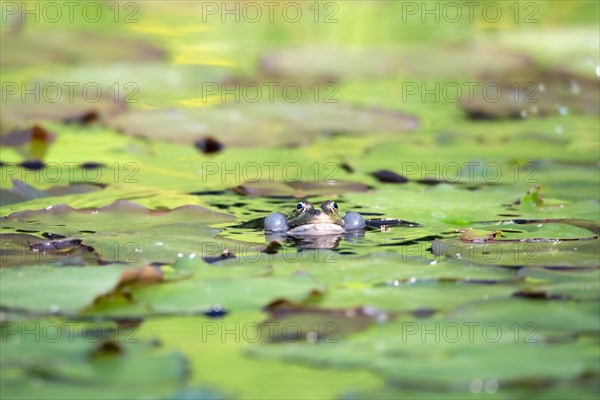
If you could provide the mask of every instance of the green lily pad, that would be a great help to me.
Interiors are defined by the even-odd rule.
[[[128,299],[124,303],[119,297],[118,291],[114,296],[108,297],[89,310],[88,313],[114,316],[133,316],[160,314],[201,314],[209,310],[226,310],[226,312],[257,311],[272,302],[279,299],[287,299],[298,302],[308,296],[311,292],[322,288],[311,279],[304,276],[272,277],[252,277],[244,279],[226,278],[205,278],[199,273],[194,278],[134,290],[127,295]]]
[[[136,265],[143,265],[150,262],[173,262],[181,253],[202,253],[206,247],[218,242],[213,239],[218,230],[207,226],[233,220],[230,215],[215,212],[199,206],[185,206],[169,211],[154,211],[128,201],[118,201],[104,207],[88,209],[74,209],[63,204],[36,211],[26,211],[14,213],[4,218],[3,225],[5,229],[26,229],[27,231],[48,232],[80,240],[86,245],[94,248],[105,261],[119,261]],[[124,218],[131,219],[130,223],[123,225]]]
[[[321,182],[299,181],[294,181],[287,184],[276,182],[262,181],[245,183],[233,189],[235,192],[246,195],[280,197],[287,197],[304,198],[318,196],[338,196],[344,193],[351,192],[363,192],[368,190],[367,186],[358,182],[335,180]]]
[[[3,349],[0,359],[2,367],[2,396],[12,398],[46,398],[50,397],[94,399],[98,397],[98,392],[102,391],[102,397],[112,399],[154,396],[171,396],[184,381],[186,374],[186,361],[179,353],[159,351],[149,342],[142,342],[136,338],[136,330],[128,332],[111,326],[112,331],[101,331],[99,324],[84,324],[58,320],[43,320],[35,322],[9,323],[3,326]]]
[[[395,134],[414,129],[418,126],[418,120],[401,112],[370,108],[356,107],[340,104],[325,104],[280,102],[268,103],[257,103],[225,104],[193,109],[162,109],[142,111],[132,111],[108,120],[108,126],[127,134],[141,136],[156,140],[168,140],[190,145],[203,136],[210,135],[228,146],[250,147],[260,143],[267,143],[273,146],[294,146],[309,143],[319,135],[331,133],[344,133],[362,135],[373,132]],[[295,135],[289,134],[296,131]]]
[[[568,270],[552,270],[535,267],[527,267],[519,270],[518,275],[531,282],[531,286],[525,290],[524,295],[542,295],[551,298],[566,298],[576,300],[587,300],[591,301],[600,299],[600,269]],[[544,282],[540,284],[540,280]]]
[[[22,233],[2,233],[0,236],[0,244],[1,248],[0,253],[3,267],[11,267],[27,265],[46,265],[51,264],[57,266],[69,266],[102,265],[106,263],[96,251],[90,246],[83,245],[81,240],[59,238],[49,239]]]
[[[93,302],[95,298],[109,292],[115,288],[124,270],[123,266],[91,267],[78,268],[74,267],[64,267],[58,268],[46,266],[37,266],[22,268],[0,268],[0,286],[1,290],[0,303],[3,307],[31,312],[75,314]]]
[[[526,388],[535,383],[549,379],[570,382],[576,381],[585,374],[598,374],[597,356],[598,350],[595,344],[584,341],[565,343],[546,344],[530,327],[516,324],[512,321],[498,320],[488,313],[488,318],[463,320],[443,319],[423,321],[404,320],[376,326],[363,334],[356,335],[339,344],[319,347],[293,344],[284,347],[266,346],[254,350],[252,354],[271,357],[281,357],[289,362],[304,363],[320,366],[355,368],[367,368],[382,374],[396,384],[425,390],[442,389],[458,392],[467,391],[474,380],[495,380],[499,389],[516,386]],[[487,355],[485,361],[478,358],[483,352]]]
[[[54,71],[50,74],[38,72],[32,79],[38,79],[42,85],[48,80],[56,82],[86,82],[90,76],[94,76],[94,82],[104,89],[108,93],[122,99],[124,103],[133,108],[153,108],[161,106],[171,106],[196,99],[208,91],[208,87],[217,86],[228,80],[231,74],[231,68],[221,66],[203,65],[172,65],[165,62],[146,62],[142,64],[132,62],[122,62],[108,66],[88,65],[74,66],[64,71]]]
[[[73,184],[66,186],[54,186],[46,190],[40,190],[27,184],[22,182],[17,179],[12,180],[13,185],[12,189],[0,189],[2,200],[0,201],[0,205],[12,204],[24,201],[41,198],[60,196],[72,194],[81,194],[101,190],[101,186],[89,184]]]

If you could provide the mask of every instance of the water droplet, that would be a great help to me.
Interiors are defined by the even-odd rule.
[[[540,92],[544,92],[545,90],[545,84],[541,83],[538,86]]]
[[[596,70],[596,75],[600,77],[600,65],[597,65]]]
[[[485,392],[489,394],[494,393],[498,390],[498,383],[496,379],[490,379],[485,383],[485,387],[484,388]]]
[[[194,253],[190,254],[189,257],[190,259],[194,259],[196,256],[196,254]]]
[[[579,85],[578,84],[575,80],[571,80],[570,85],[570,89],[573,94],[579,94],[581,90]]]
[[[469,388],[472,393],[480,393],[482,390],[484,385],[482,380],[480,379],[476,379],[472,380],[469,386]]]
[[[559,113],[562,115],[567,115],[568,113],[568,108],[565,106],[560,106],[559,109]]]
[[[165,244],[162,242],[155,242],[155,245],[158,246],[162,246]]]
[[[398,286],[400,285],[400,281],[398,280],[394,280],[393,284],[395,285],[393,286]]]
[[[558,125],[556,125],[555,128],[555,133],[557,134],[561,134],[563,133],[563,129],[562,126]]]
[[[50,307],[50,312],[53,313],[58,313],[60,309],[57,305],[53,304]]]
[[[178,253],[177,256],[178,258],[182,258],[184,256],[183,253]]]
[[[522,118],[526,118],[528,114],[526,110],[522,110],[520,111],[520,115]]]

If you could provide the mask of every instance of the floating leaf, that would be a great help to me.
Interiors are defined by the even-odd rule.
[[[80,194],[98,191],[103,189],[102,185],[98,185],[81,183],[76,183],[65,186],[54,186],[46,190],[40,190],[17,179],[12,180],[13,187],[10,189],[0,189],[0,193],[2,194],[2,198],[0,201],[0,205],[6,205],[41,198],[67,195],[72,194]]]
[[[109,399],[135,398],[153,396],[171,397],[184,380],[187,372],[186,361],[179,353],[160,351],[150,342],[136,338],[137,329],[130,331],[121,329],[117,326],[105,326],[104,331],[99,323],[79,323],[57,320],[42,320],[35,322],[9,323],[3,326],[3,350],[0,356],[3,372],[1,380],[3,397],[18,398],[69,398],[90,399],[97,398],[99,390],[103,392],[102,397]]]
[[[358,182],[335,180],[331,180],[323,182],[296,181],[285,183],[267,181],[247,182],[233,189],[238,194],[257,196],[278,197],[304,198],[318,196],[322,197],[333,196],[337,196],[349,192],[363,192],[368,190],[368,186]]]
[[[91,246],[107,261],[120,261],[137,265],[142,265],[152,262],[173,262],[181,253],[201,253],[206,250],[206,246],[218,246],[218,241],[212,238],[219,230],[210,228],[206,225],[232,221],[232,217],[226,214],[218,213],[199,206],[184,206],[168,211],[155,211],[128,201],[117,201],[107,206],[93,209],[74,209],[63,204],[36,211],[26,211],[14,213],[4,218],[3,225],[4,229],[26,229],[30,231],[49,232],[80,240],[87,246]],[[125,226],[123,220],[129,221]]]
[[[75,314],[93,302],[95,298],[108,292],[115,288],[124,270],[122,266],[92,267],[77,268],[73,267],[63,267],[57,268],[44,266],[21,268],[0,268],[0,286],[1,290],[0,303],[2,307],[29,312]]]
[[[164,59],[165,55],[163,51],[146,41],[116,33],[107,34],[107,32],[79,31],[75,34],[71,31],[62,29],[42,30],[27,29],[21,32],[3,34],[1,42],[4,51],[1,64],[2,68],[13,68],[26,67],[35,63],[42,64],[75,64],[85,62],[104,62],[151,61]]]
[[[330,132],[359,135],[374,133],[384,133],[395,134],[414,129],[418,126],[418,120],[401,112],[339,104],[323,104],[279,102],[275,103],[259,103],[225,104],[195,109],[163,109],[143,111],[131,111],[106,121],[108,125],[127,134],[141,136],[156,140],[167,140],[190,145],[208,134],[227,146],[249,147],[259,143],[274,146],[294,146],[311,142],[318,136]]]
[[[461,98],[460,104],[470,118],[475,119],[519,118],[544,117],[551,115],[563,115],[569,113],[596,115],[600,104],[600,97],[597,90],[592,89],[597,85],[597,78],[581,76],[559,70],[550,70],[532,74],[529,70],[504,72],[497,76],[490,76],[478,83],[478,87],[494,89],[479,90]]]
[[[203,314],[208,310],[212,310],[217,304],[219,309],[226,309],[232,312],[237,312],[251,310],[259,310],[264,306],[277,299],[283,298],[298,301],[302,300],[314,290],[320,287],[310,279],[302,276],[286,277],[255,277],[248,279],[214,278],[208,280],[198,273],[194,278],[137,289],[127,295],[128,300],[124,302],[118,300],[119,292],[115,293],[115,297],[103,299],[87,312],[93,314],[98,313],[111,316],[166,314]]]
[[[75,91],[72,96],[60,93],[60,87],[55,90],[53,86],[42,93],[44,86],[39,84],[32,89],[32,93],[25,102],[18,96],[9,96],[3,104],[2,113],[3,121],[0,131],[3,135],[9,134],[14,131],[24,131],[25,127],[47,121],[64,122],[84,122],[114,115],[124,111],[126,107],[122,100],[116,97],[107,89],[94,86],[93,98],[79,91]]]
[[[268,76],[295,78],[304,78],[337,80],[374,78],[390,76],[400,73],[421,76],[454,76],[468,74],[474,74],[479,71],[492,70],[502,71],[507,68],[523,67],[529,65],[529,61],[521,54],[503,49],[490,43],[479,43],[473,42],[467,45],[461,44],[440,43],[422,48],[411,46],[380,48],[373,46],[366,48],[349,48],[318,46],[278,49],[265,54],[259,60],[260,71]],[[503,57],[498,57],[499,52]],[[305,62],[311,60],[310,64]]]

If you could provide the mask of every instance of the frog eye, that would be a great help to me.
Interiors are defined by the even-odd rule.
[[[333,202],[335,201],[327,200],[329,201],[324,202],[321,207],[323,211],[327,212],[328,213],[337,213],[338,207],[337,203]]]
[[[304,208],[304,204],[301,202],[299,202],[296,207],[296,209],[300,210],[300,209]]]

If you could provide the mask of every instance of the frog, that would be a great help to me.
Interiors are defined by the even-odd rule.
[[[318,209],[309,201],[304,200],[297,203],[296,207],[286,215],[279,212],[275,212],[268,215],[265,219],[264,224],[265,232],[270,233],[283,233],[290,236],[308,237],[313,236],[340,235],[356,231],[364,230],[366,226],[366,222],[358,212],[349,211],[342,218],[339,214],[339,205],[334,201],[330,200],[324,201]]]

